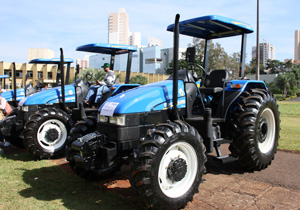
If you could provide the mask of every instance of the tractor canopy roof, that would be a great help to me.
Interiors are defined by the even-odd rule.
[[[235,36],[249,33],[253,33],[253,29],[250,25],[240,21],[216,15],[208,15],[210,16],[205,16],[191,19],[179,22],[179,33],[182,34],[194,37],[206,39],[214,39]],[[174,31],[174,24],[167,26],[167,31]]]
[[[9,78],[9,75],[0,75],[0,79],[5,78]]]
[[[76,51],[80,51],[97,53],[108,54],[114,55],[115,54],[124,54],[130,52],[135,52],[137,51],[137,47],[129,45],[117,44],[98,43],[93,43],[91,44],[83,45],[76,48]]]
[[[29,62],[29,63],[34,64],[60,64],[60,58],[44,59],[46,58],[37,58],[39,59],[34,59],[30,61]],[[64,58],[64,63],[66,64],[73,63],[74,61],[73,59],[69,58]]]

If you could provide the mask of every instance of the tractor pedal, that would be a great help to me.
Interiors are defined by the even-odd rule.
[[[222,162],[223,164],[237,161],[239,158],[237,157],[235,157],[231,155],[227,155],[225,156],[215,157],[216,160]]]

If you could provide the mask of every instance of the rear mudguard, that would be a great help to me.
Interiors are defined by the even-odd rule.
[[[253,80],[231,80],[227,85],[225,89],[224,106],[223,110],[223,114],[221,113],[222,111],[222,105],[220,102],[217,115],[220,116],[227,118],[229,117],[230,112],[230,108],[232,108],[232,105],[243,92],[256,88],[268,90],[264,82],[263,81]],[[234,88],[232,87],[237,85],[241,86],[239,87],[241,88]]]

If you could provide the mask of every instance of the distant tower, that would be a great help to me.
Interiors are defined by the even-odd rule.
[[[163,47],[163,40],[162,39],[158,39],[154,37],[150,36],[148,38],[148,47],[153,46],[158,46]]]
[[[260,56],[260,63],[261,61],[266,68],[267,61],[270,59],[271,60],[275,60],[275,48],[272,44],[264,42],[259,44]],[[252,59],[255,59],[256,57],[256,47],[252,47]]]
[[[300,60],[300,30],[296,30],[295,33],[295,45],[294,49],[295,47],[294,52],[294,60]]]
[[[141,33],[139,32],[132,32],[129,38],[129,45],[133,45],[139,47],[141,46]]]
[[[108,26],[108,41],[109,43],[120,44],[126,44],[127,46],[129,39],[129,21],[128,12],[127,14],[124,8],[120,8],[118,11],[118,13],[109,13]]]

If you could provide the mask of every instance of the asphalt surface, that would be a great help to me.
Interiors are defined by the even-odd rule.
[[[296,102],[300,102],[300,97],[298,97],[294,98],[287,101]]]

